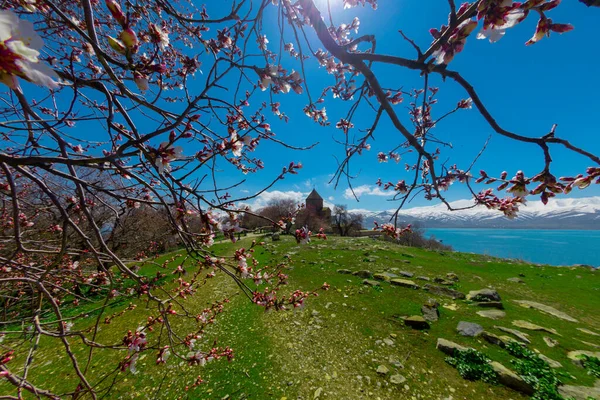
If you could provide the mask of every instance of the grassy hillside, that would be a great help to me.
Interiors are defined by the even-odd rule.
[[[265,312],[242,296],[233,281],[220,274],[186,302],[199,310],[216,300],[231,297],[225,312],[206,333],[204,342],[234,347],[236,357],[232,362],[218,361],[203,367],[188,367],[185,362],[172,360],[165,366],[155,366],[153,352],[139,361],[137,374],[116,371],[117,364],[126,354],[97,349],[91,371],[115,371],[110,377],[114,391],[105,398],[210,399],[362,399],[519,399],[528,397],[505,387],[464,380],[455,369],[445,362],[446,355],[436,349],[437,338],[444,338],[481,351],[510,368],[512,358],[505,350],[478,337],[462,337],[455,332],[459,321],[476,322],[495,335],[507,335],[494,326],[518,329],[528,334],[531,348],[562,364],[557,370],[563,383],[574,385],[594,386],[595,378],[566,357],[573,350],[600,351],[600,320],[600,273],[583,268],[542,267],[477,255],[448,252],[442,253],[402,247],[368,238],[332,238],[298,247],[288,236],[278,242],[268,243],[254,254],[261,263],[289,262],[290,289],[312,290],[327,281],[331,290],[309,300],[304,308],[282,312]],[[450,287],[463,293],[488,287],[496,289],[502,298],[506,316],[497,320],[482,317],[475,312],[486,310],[468,302],[434,295],[424,290],[394,286],[384,281],[374,288],[365,284],[359,276],[337,273],[339,269],[415,274],[414,282],[421,286],[430,282],[416,280],[417,276],[446,278],[448,273],[455,273],[459,280]],[[30,373],[32,382],[61,391],[73,390],[75,380],[68,368],[68,361],[59,357],[60,349],[47,349],[43,339]],[[102,327],[98,341],[118,344],[127,330],[142,323],[148,316],[142,301],[136,307]],[[421,306],[431,298],[440,302],[440,319],[423,332],[406,326],[401,317],[421,314]],[[522,307],[514,300],[529,300],[553,307],[575,318],[579,322],[570,322],[537,310]],[[525,330],[512,325],[513,320],[523,320],[556,330],[557,334]],[[95,322],[91,309],[88,317],[78,319],[73,329],[81,329]],[[7,338],[2,345],[28,347],[30,343]],[[0,395],[14,394],[14,388],[0,382]],[[200,374],[206,383],[186,391]],[[108,314],[118,312],[127,306],[126,302],[113,306]],[[233,244],[218,244],[217,251],[226,252]],[[543,337],[550,337],[559,343],[549,347]],[[10,364],[14,369],[25,360],[19,358]],[[518,276],[523,283],[507,281]],[[78,354],[88,350],[76,347]],[[147,274],[155,272],[148,266]]]

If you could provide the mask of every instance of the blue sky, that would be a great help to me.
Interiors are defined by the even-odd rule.
[[[531,18],[509,31],[503,39],[494,44],[470,36],[464,51],[456,56],[449,68],[460,71],[473,85],[482,99],[501,126],[522,135],[541,136],[548,132],[554,123],[558,124],[557,135],[596,154],[600,154],[600,134],[594,118],[600,107],[597,91],[600,87],[600,77],[596,72],[600,57],[588,44],[595,37],[600,10],[587,8],[577,1],[567,1],[550,14],[556,22],[572,23],[576,30],[562,35],[555,34],[532,46],[523,45],[533,34],[537,20]],[[241,190],[251,192],[259,188],[291,160],[303,162],[304,167],[299,175],[279,182],[274,189],[280,192],[264,197],[257,205],[276,195],[298,196],[315,188],[328,202],[347,204],[351,208],[378,210],[393,208],[397,205],[372,187],[378,178],[394,181],[411,177],[404,169],[404,161],[379,164],[376,159],[377,152],[387,150],[400,142],[399,135],[386,120],[377,131],[371,150],[353,160],[352,170],[358,177],[351,183],[361,191],[360,203],[348,198],[347,185],[344,181],[335,189],[328,182],[336,168],[336,158],[343,157],[344,148],[333,141],[343,139],[343,132],[332,127],[320,127],[304,116],[300,109],[307,103],[306,96],[279,95],[284,110],[291,118],[288,124],[273,124],[277,137],[296,145],[320,144],[310,152],[293,152],[265,143],[257,153],[268,167],[260,175],[248,177],[248,182]],[[378,52],[410,57],[416,56],[414,50],[402,40],[397,31],[401,29],[425,49],[432,42],[428,30],[447,21],[447,2],[443,0],[418,1],[414,0],[380,0],[377,12],[369,8],[342,9],[342,0],[332,0],[334,23],[351,23],[354,16],[358,16],[361,22],[359,34],[376,34]],[[453,149],[444,149],[444,157],[464,168],[468,167],[488,137],[492,135],[488,148],[474,168],[474,172],[484,169],[491,175],[507,170],[510,175],[522,169],[529,177],[543,169],[542,153],[535,146],[516,143],[495,134],[476,110],[472,109],[455,114],[436,128],[437,136],[453,143]],[[422,88],[422,78],[416,73],[402,69],[376,66],[375,70],[386,87]],[[582,173],[592,162],[554,147],[553,172],[558,176]],[[440,88],[439,103],[433,111],[439,116],[454,106],[458,100],[468,97],[458,85],[433,77],[432,84]],[[317,66],[315,61],[308,61],[309,86],[313,95],[317,97],[323,87],[333,82],[333,78]],[[332,125],[345,115],[350,104],[329,97],[325,104]],[[364,112],[354,119],[355,130],[370,127],[374,117],[373,112]],[[447,193],[448,200],[468,198],[470,194],[457,182]],[[581,197],[599,195],[600,189],[596,186],[583,191],[575,190],[570,196]],[[411,125],[402,103],[397,108],[405,124]],[[409,206],[430,205],[427,201],[417,197]],[[265,24],[266,36],[275,39],[278,33],[269,31],[270,24]]]

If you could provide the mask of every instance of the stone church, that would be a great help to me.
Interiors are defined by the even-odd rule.
[[[331,219],[331,209],[327,207],[324,207],[324,202],[322,198],[314,188],[305,201],[305,209],[299,213],[296,219],[301,225],[306,225],[312,230],[328,227]]]

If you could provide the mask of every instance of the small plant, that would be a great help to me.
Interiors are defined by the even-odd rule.
[[[582,361],[583,359],[583,362],[584,368],[588,370],[588,374],[600,379],[600,359],[596,357],[592,357],[585,355],[584,355]]]
[[[518,374],[529,384],[534,388],[535,392],[531,398],[535,400],[565,400],[559,393],[557,388],[561,383],[557,375],[551,367],[534,352],[521,344],[514,342],[510,342],[506,347],[507,351],[518,359],[512,361]]]
[[[490,359],[484,354],[474,349],[468,349],[464,351],[455,351],[454,356],[447,357],[445,361],[457,369],[460,375],[465,379],[473,381],[481,380],[488,383],[495,384],[497,383],[497,376],[490,364]]]

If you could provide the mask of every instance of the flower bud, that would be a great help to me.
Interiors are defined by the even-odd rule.
[[[135,32],[131,28],[127,28],[121,32],[120,37],[121,40],[128,50],[133,53],[137,52],[139,45],[139,41]]]
[[[124,28],[127,24],[127,19],[125,15],[122,11],[121,6],[114,0],[105,0],[106,5],[115,20]]]

